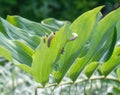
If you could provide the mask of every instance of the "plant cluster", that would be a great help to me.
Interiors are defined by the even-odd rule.
[[[117,7],[119,5],[120,1],[118,0],[87,0],[0,0],[0,16],[4,18],[9,14],[12,15],[16,15],[16,14],[31,20],[38,21],[38,22],[42,19],[48,18],[49,17],[53,17],[59,19],[67,19],[71,21],[75,20],[75,18],[84,12],[89,10],[97,6],[101,5],[105,5],[107,6],[104,10],[104,12],[105,14],[110,11]]]
[[[68,21],[59,21],[53,18],[49,18],[44,20],[39,23],[33,22],[19,16],[7,16],[7,19],[0,18],[0,55],[2,56],[22,69],[27,72],[40,84],[39,87],[43,88],[53,86],[65,85],[74,84],[80,83],[84,81],[95,80],[99,79],[100,80],[108,80],[113,81],[120,84],[120,41],[120,8],[117,9],[111,12],[104,17],[102,17],[101,10],[104,6],[101,6],[86,12],[80,16],[74,21],[72,23]]]

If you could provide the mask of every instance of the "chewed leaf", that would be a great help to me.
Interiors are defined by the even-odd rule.
[[[58,57],[59,57],[63,48],[66,44],[67,43],[70,36],[69,36],[71,32],[70,33],[69,27],[70,25],[66,23],[65,24],[59,31],[57,31],[54,35],[52,34],[47,38],[49,39],[45,39],[48,41],[42,40],[40,44],[37,48],[34,54],[33,55],[32,69],[32,73],[36,81],[40,83],[41,83],[44,87],[47,82],[48,82],[49,78],[49,74],[51,73],[51,69],[52,70],[54,65],[57,58]]]
[[[64,49],[65,52],[64,53],[60,58],[60,59],[57,63],[58,65],[57,70],[53,71],[53,74],[57,83],[61,83],[60,82],[63,78],[68,70],[69,70],[71,66],[79,55],[81,51],[81,50],[88,41],[99,20],[102,17],[99,15],[101,8],[102,10],[103,6],[99,6],[101,7],[98,7],[83,14],[79,17],[71,24],[70,28],[72,31],[73,34],[74,32],[74,37],[70,39],[75,41],[68,43]],[[73,73],[75,72],[73,71],[72,71]],[[76,38],[75,40],[73,39]]]

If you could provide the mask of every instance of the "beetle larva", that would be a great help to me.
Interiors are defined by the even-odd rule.
[[[68,41],[72,41],[75,40],[78,36],[78,34],[76,33],[72,33],[72,37],[68,39],[70,40]]]
[[[48,37],[47,44],[48,47],[50,47],[51,40],[52,40],[55,34],[53,31]]]

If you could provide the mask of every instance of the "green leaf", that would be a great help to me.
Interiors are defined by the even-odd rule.
[[[51,70],[52,70],[55,63],[55,59],[56,60],[59,55],[60,57],[61,52],[63,48],[66,44],[67,43],[70,36],[70,32],[71,33],[69,29],[69,27],[70,25],[66,23],[57,33],[56,31],[56,34],[51,36],[51,34],[46,40],[42,40],[40,44],[33,55],[32,69],[32,73],[36,81],[40,83],[41,83],[44,87],[47,82],[48,82],[49,76],[50,72],[51,74]]]
[[[12,56],[10,52],[8,51],[10,50],[8,50],[2,46],[0,46],[0,55],[6,59],[11,62],[13,62]]]
[[[107,40],[112,43],[110,44],[112,45],[108,45],[107,49],[106,47],[106,52],[104,52],[104,54],[102,58],[102,62],[103,60],[104,62],[108,60],[111,56],[115,47],[117,39],[117,32],[116,27],[113,32],[113,37]],[[110,39],[111,39],[111,40],[110,41]]]
[[[115,27],[118,20],[119,20],[120,12],[120,8],[110,13],[101,20],[99,22],[94,32],[90,42],[88,53],[82,58],[81,59],[79,62],[73,64],[68,73],[68,75],[74,82],[78,77],[79,75],[86,65],[93,61],[99,61],[104,54],[108,49],[110,47],[114,40],[113,39],[115,32],[113,31]],[[82,66],[80,65],[78,64],[82,64]]]
[[[116,74],[117,72],[117,75],[120,81],[120,68],[118,68]]]
[[[98,7],[85,13],[79,17],[71,24],[70,29],[72,30],[73,34],[74,32],[78,34],[77,40],[76,38],[73,42],[69,42],[64,49],[65,53],[62,55],[60,59],[57,63],[58,65],[57,70],[55,70],[54,69],[53,74],[57,83],[59,83],[62,79],[66,73],[69,69],[70,67],[78,56],[79,56],[80,53],[82,48],[84,48],[85,43],[86,44],[94,29],[101,16],[99,12],[103,7],[104,6],[99,6],[101,7]],[[75,72],[73,71],[72,71],[73,73]]]
[[[119,18],[117,25],[116,23],[117,35],[117,42],[118,40],[120,44],[120,20]]]
[[[35,51],[20,41],[14,41],[15,45],[25,51],[28,55],[32,56],[34,52]]]
[[[118,47],[115,47],[114,51],[110,59],[106,62],[102,64],[101,68],[101,72],[106,76],[114,70],[120,63],[120,46],[116,46]]]
[[[13,40],[20,40],[24,42],[24,43],[28,45],[32,48],[34,49],[39,45],[40,41],[40,37],[33,35],[27,33],[27,31],[20,29],[12,25],[5,20],[1,18],[0,19],[0,33],[1,31],[4,35],[5,36],[10,39]]]
[[[33,35],[44,36],[46,34],[50,34],[52,31],[48,28],[44,27],[44,25],[42,25],[42,24],[31,21],[19,16],[7,16],[7,21],[8,21],[15,26],[19,28],[23,29],[27,31],[27,33],[29,33]]]
[[[16,66],[17,66],[28,73],[32,75],[32,71],[30,67],[24,64],[16,64]]]
[[[30,66],[32,62],[32,57],[31,56],[33,53],[34,52],[33,49],[32,49],[25,44],[19,41],[12,40],[14,41],[7,39],[0,31],[0,45],[7,49],[7,51],[8,49],[11,54],[13,59],[13,63],[18,64],[23,63],[21,64],[25,64],[29,66]]]
[[[93,62],[89,64],[85,67],[85,75],[89,78],[90,78],[97,68],[99,64],[98,62]]]
[[[49,19],[45,19],[41,21],[41,25],[42,24],[46,27],[47,27],[53,31],[53,32],[58,30],[64,25],[65,21],[60,21],[53,18],[47,18]]]

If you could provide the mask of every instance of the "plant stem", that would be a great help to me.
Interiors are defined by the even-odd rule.
[[[35,95],[37,95],[37,87],[35,90]]]

